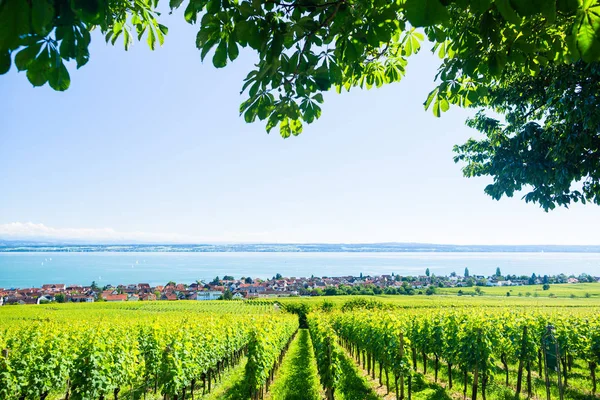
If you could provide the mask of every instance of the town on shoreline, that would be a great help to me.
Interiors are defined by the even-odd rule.
[[[306,296],[367,295],[413,295],[417,294],[432,295],[440,288],[465,288],[465,292],[459,289],[458,294],[483,294],[482,287],[543,285],[545,291],[553,284],[567,284],[600,282],[600,276],[582,274],[578,276],[561,274],[552,276],[532,276],[503,275],[498,267],[495,274],[490,276],[470,275],[466,268],[462,277],[453,272],[448,276],[436,276],[427,269],[424,275],[413,276],[389,275],[364,276],[318,277],[312,276],[308,278],[284,277],[278,274],[270,279],[262,279],[247,277],[236,279],[232,276],[215,277],[211,282],[198,280],[190,284],[169,282],[164,285],[151,286],[147,283],[110,285],[100,286],[93,282],[89,286],[69,285],[62,283],[45,284],[38,288],[20,288],[0,289],[0,305],[78,302],[96,302],[100,301],[115,302],[132,301],[219,300]]]

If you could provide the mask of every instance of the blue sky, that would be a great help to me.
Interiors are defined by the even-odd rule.
[[[436,58],[426,51],[410,60],[407,77],[400,83],[376,90],[326,94],[322,117],[297,137],[284,140],[274,131],[268,136],[262,124],[246,124],[238,114],[242,81],[255,59],[253,54],[243,53],[234,64],[216,71],[209,59],[203,65],[194,44],[196,28],[186,25],[178,14],[164,18],[170,29],[165,45],[152,53],[144,43],[137,43],[129,52],[105,44],[98,34],[93,36],[90,63],[80,70],[71,70],[71,89],[61,94],[46,87],[33,89],[24,75],[13,70],[0,78],[0,238],[50,237],[101,240],[258,242],[366,242],[397,241],[472,244],[599,244],[595,228],[600,224],[600,207],[578,205],[547,213],[517,197],[496,202],[482,192],[488,179],[465,179],[452,159],[452,146],[477,134],[463,125],[470,112],[454,108],[438,120],[422,107],[437,67]]]

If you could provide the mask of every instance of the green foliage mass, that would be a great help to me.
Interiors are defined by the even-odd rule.
[[[461,146],[455,146],[455,161],[467,163],[462,172],[468,177],[488,175],[495,181],[484,189],[494,200],[506,196],[511,197],[515,192],[527,188],[524,201],[537,203],[546,210],[580,201],[600,204],[600,138],[598,134],[600,123],[600,99],[597,94],[600,87],[600,64],[578,62],[574,64],[548,65],[535,75],[517,73],[491,88],[484,103],[479,101],[477,105],[486,106],[503,116],[504,122],[481,112],[468,121],[469,125],[482,133],[485,137],[479,140],[471,139]]]
[[[339,91],[357,86],[369,88],[399,81],[404,74],[408,57],[419,51],[424,35],[414,29],[422,26],[443,62],[437,77],[439,83],[425,103],[437,115],[448,109],[449,104],[469,105],[485,94],[485,85],[504,77],[504,71],[509,67],[535,74],[548,63],[581,61],[592,62],[600,59],[600,4],[595,0],[395,0],[295,0],[289,1],[169,0],[170,9],[184,8],[185,21],[199,25],[196,43],[203,59],[210,54],[215,67],[222,68],[237,58],[241,47],[251,48],[258,56],[256,68],[248,74],[242,89],[249,96],[240,109],[246,121],[267,120],[267,131],[278,125],[283,137],[302,132],[302,122],[311,123],[321,115],[322,92],[334,87]],[[8,71],[12,62],[36,87],[49,83],[55,90],[67,90],[71,81],[64,61],[75,60],[78,69],[89,61],[90,30],[98,28],[112,45],[121,39],[126,50],[135,39],[145,39],[151,49],[163,44],[167,28],[159,23],[158,0],[1,0],[0,5],[0,73]]]

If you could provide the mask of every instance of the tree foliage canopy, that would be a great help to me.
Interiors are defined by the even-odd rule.
[[[465,161],[464,176],[492,176],[495,181],[484,189],[495,200],[526,188],[531,189],[524,197],[526,201],[538,203],[546,210],[580,201],[600,204],[600,65],[580,62],[573,65],[562,64],[543,68],[539,74],[533,76],[517,74],[492,88],[487,97],[487,105],[504,117],[504,123],[481,112],[467,122],[486,136],[484,140],[471,139],[461,146],[455,146],[456,161]]]
[[[437,116],[449,109],[450,105],[490,107],[507,114],[511,121],[502,128],[481,114],[470,124],[495,139],[468,143],[458,148],[458,159],[467,161],[466,176],[491,175],[496,181],[485,190],[495,198],[511,194],[525,185],[532,184],[534,189],[525,200],[539,202],[546,210],[576,200],[598,201],[598,180],[587,181],[581,191],[570,191],[568,183],[597,173],[592,162],[582,165],[568,156],[576,152],[581,159],[591,148],[570,139],[572,123],[582,112],[561,123],[561,128],[550,128],[551,119],[536,123],[527,119],[563,115],[566,107],[552,100],[530,114],[514,110],[510,104],[521,102],[519,108],[536,107],[537,101],[552,94],[562,98],[558,91],[574,82],[546,83],[555,74],[566,70],[581,78],[588,64],[600,61],[600,0],[169,0],[170,9],[184,8],[185,21],[198,26],[196,45],[203,60],[208,57],[218,69],[237,59],[241,47],[255,52],[258,60],[241,87],[247,97],[239,109],[246,122],[265,121],[267,132],[277,127],[283,137],[301,134],[304,123],[310,124],[320,117],[324,91],[334,88],[339,92],[356,87],[368,89],[399,81],[403,77],[409,57],[418,52],[426,35],[442,61],[432,90],[423,104]],[[121,40],[126,49],[137,39],[146,41],[151,49],[163,44],[168,28],[159,23],[158,0],[0,0],[0,74],[5,73],[14,65],[35,86],[49,85],[56,90],[66,90],[70,84],[70,75],[65,62],[73,60],[78,69],[89,61],[90,30],[99,29],[110,44]],[[556,169],[542,168],[540,158],[549,153],[529,151],[530,155],[518,154],[519,162],[527,161],[528,168],[514,167],[502,144],[512,141],[539,150],[557,145],[551,156]],[[511,92],[511,86],[524,84],[555,90],[546,95],[538,91],[522,98]],[[576,138],[594,131],[592,118],[578,125]],[[504,132],[505,142],[500,141],[498,132]],[[509,173],[502,172],[502,161]]]
[[[256,68],[248,74],[242,87],[249,97],[240,107],[246,121],[266,120],[268,131],[278,124],[282,136],[301,133],[303,122],[310,123],[320,116],[321,92],[334,88],[349,90],[356,86],[369,88],[400,80],[404,74],[407,58],[419,50],[424,37],[415,27],[422,27],[443,61],[438,74],[438,84],[425,103],[437,115],[448,109],[450,103],[469,106],[486,93],[486,86],[499,80],[507,67],[536,75],[547,63],[582,60],[592,62],[600,59],[600,4],[594,0],[240,0],[169,0],[171,9],[185,7],[184,15],[187,22],[199,25],[196,43],[203,59],[210,55],[214,67],[221,68],[238,58],[240,47],[247,47],[255,51],[258,57]],[[71,82],[64,61],[75,60],[77,68],[85,65],[89,59],[90,30],[98,28],[113,45],[120,39],[127,49],[135,38],[145,38],[151,49],[163,43],[168,28],[159,23],[158,0],[0,0],[0,72],[5,73],[13,62],[18,70],[25,71],[30,82],[37,87],[48,83],[56,90],[66,90]]]

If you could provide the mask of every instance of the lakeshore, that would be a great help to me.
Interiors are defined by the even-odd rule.
[[[487,293],[496,296],[541,297],[600,298],[600,276],[582,274],[578,276],[561,274],[554,276],[502,275],[500,268],[491,276],[471,275],[467,268],[462,276],[453,273],[449,276],[434,276],[428,268],[423,275],[410,276],[392,275],[322,277],[285,277],[278,273],[270,279],[254,278],[250,276],[237,278],[231,275],[217,276],[210,281],[197,280],[189,284],[170,281],[163,285],[153,286],[147,283],[108,285],[100,286],[95,280],[89,285],[69,285],[62,283],[47,283],[40,287],[0,289],[0,305],[16,305],[58,303],[80,303],[142,301],[211,300],[246,300],[272,298],[364,295],[368,296],[381,295],[423,295],[430,296],[438,294],[465,296],[483,296]]]

